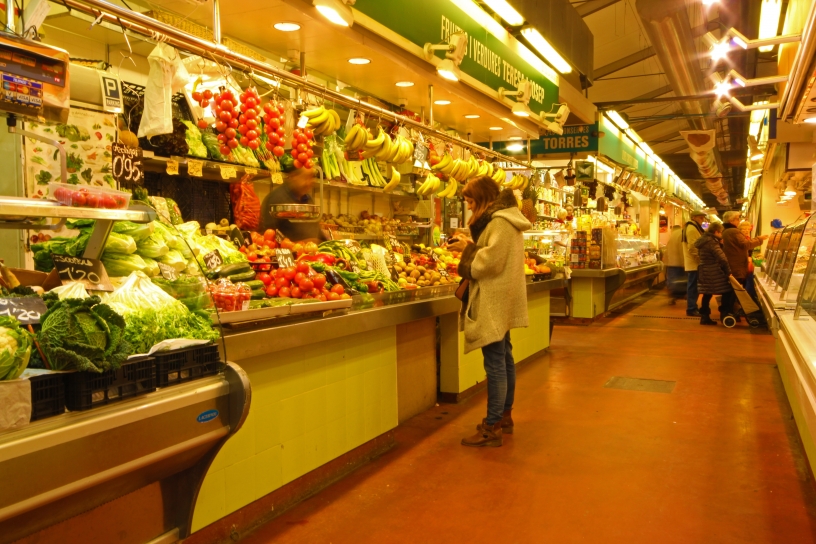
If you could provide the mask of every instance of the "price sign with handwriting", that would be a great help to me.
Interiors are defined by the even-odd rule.
[[[421,163],[425,163],[427,159],[429,152],[429,148],[421,143],[416,143],[414,150],[414,159]]]
[[[166,168],[166,173],[169,175],[178,175],[179,171],[179,164],[177,160],[171,159],[167,161]]]
[[[188,175],[190,176],[203,177],[203,161],[191,159],[188,159],[187,163]]]
[[[237,177],[237,172],[235,166],[225,165],[219,165],[220,169],[220,172],[222,179],[231,179]]]
[[[394,251],[398,251],[402,248],[397,238],[394,234],[387,234],[385,240],[388,248]]]
[[[277,244],[280,245],[283,241],[285,238],[285,234],[284,236],[283,232],[279,229],[275,231],[275,236]]]
[[[16,318],[22,324],[35,324],[39,323],[41,315],[46,312],[47,308],[42,299],[38,297],[14,297],[12,298],[0,298],[0,316],[7,316]]]
[[[275,252],[276,252],[277,262],[279,268],[290,268],[295,266],[295,262],[292,254],[289,249],[276,249]]]
[[[220,253],[216,248],[214,250],[204,255],[203,259],[206,266],[209,270],[214,270],[220,267],[223,263],[223,259]]]
[[[111,144],[112,160],[112,173],[115,180],[126,187],[131,187],[135,185],[140,185],[143,183],[144,173],[142,164],[143,152],[141,148],[134,148],[118,143]]]
[[[235,246],[239,248],[247,245],[243,234],[240,229],[236,227],[231,229],[230,234],[230,238],[235,245]]]
[[[178,271],[174,267],[167,265],[163,263],[158,263],[158,267],[163,278],[169,281],[173,281],[178,279]]]
[[[90,259],[86,258],[52,254],[52,258],[62,283],[65,284],[76,282],[83,283],[87,290],[108,291],[113,291],[114,289],[102,262],[96,259]]]

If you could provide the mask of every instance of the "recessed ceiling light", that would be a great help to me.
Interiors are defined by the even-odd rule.
[[[475,119],[480,118],[480,116],[476,114],[471,114],[463,116],[468,119]]]
[[[500,131],[504,129],[501,127],[489,127],[489,130],[494,131]]]
[[[273,25],[275,29],[285,32],[291,32],[299,30],[302,27],[299,24],[290,22],[280,22]]]
[[[414,86],[414,82],[408,81],[407,81],[396,82],[396,86],[401,87],[410,87]]]
[[[371,60],[367,58],[349,58],[348,62],[355,65],[364,65],[368,64],[372,61]]]
[[[519,136],[512,136],[507,139],[509,140],[522,140],[523,138]]]
[[[448,100],[437,100],[433,102],[435,103],[433,104],[440,105],[449,105],[451,102]]]
[[[511,144],[506,147],[506,150],[509,151],[514,152],[521,151],[525,148],[523,144]]]

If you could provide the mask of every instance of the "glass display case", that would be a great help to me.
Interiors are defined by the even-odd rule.
[[[543,230],[539,231],[528,231],[523,233],[525,251],[534,254],[550,261],[564,261],[569,240],[569,232],[560,230]]]
[[[790,278],[792,264],[798,252],[804,229],[808,218],[806,217],[800,217],[796,221],[784,228],[779,238],[778,245],[771,264],[768,271],[768,286],[772,291],[776,291],[780,289],[785,289]]]
[[[770,272],[770,267],[778,250],[778,246],[782,231],[780,230],[771,234],[767,243],[764,258],[763,271],[766,275]]]
[[[625,269],[650,264],[656,263],[660,260],[659,251],[655,245],[647,238],[642,238],[627,236],[622,236],[617,239],[617,256],[618,266]]]
[[[816,249],[816,216],[811,216],[807,221],[796,257],[793,263],[791,276],[786,295],[788,301],[794,300],[796,304],[794,318],[799,320],[802,310],[816,320],[816,260],[812,257]]]

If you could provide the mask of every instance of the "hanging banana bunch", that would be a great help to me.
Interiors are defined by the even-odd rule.
[[[301,115],[308,119],[308,124],[315,136],[325,136],[335,133],[342,125],[339,115],[334,109],[327,109],[322,105],[311,110],[304,111]]]

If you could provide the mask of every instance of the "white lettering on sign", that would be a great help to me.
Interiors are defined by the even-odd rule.
[[[589,136],[569,136],[565,137],[560,137],[542,138],[542,141],[546,150],[552,150],[572,148],[580,148],[589,147],[590,142],[589,140]]]
[[[622,151],[622,157],[624,162],[629,165],[635,168],[637,168],[639,163],[637,159],[626,151]]]

